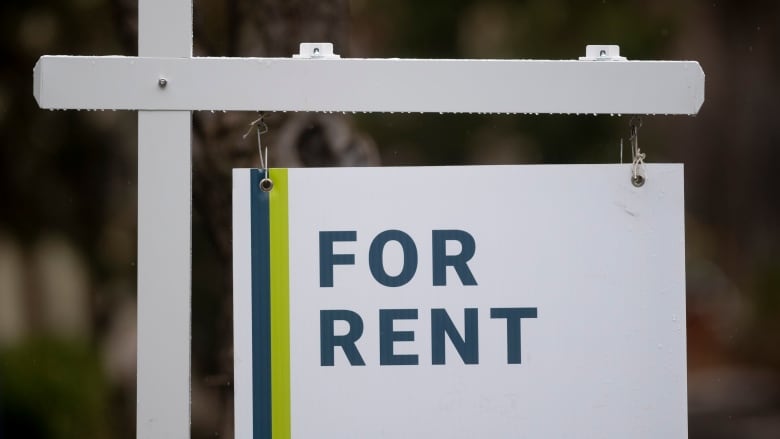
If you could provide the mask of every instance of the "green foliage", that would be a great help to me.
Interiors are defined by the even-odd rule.
[[[107,389],[97,357],[93,349],[82,343],[70,342],[48,338],[26,341],[17,346],[0,351],[0,437],[17,438],[49,438],[53,439],[109,437],[107,419]]]

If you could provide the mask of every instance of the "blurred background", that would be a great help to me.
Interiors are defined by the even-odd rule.
[[[690,438],[779,438],[780,432],[780,203],[775,177],[780,171],[780,3],[773,1],[700,1],[424,0],[194,0],[194,53],[198,56],[292,56],[301,41],[329,41],[343,57],[508,58],[577,59],[589,44],[618,44],[629,59],[699,60],[706,74],[706,101],[698,116],[644,117],[638,139],[650,162],[683,162],[685,167]],[[135,431],[136,139],[136,115],[132,112],[40,111],[32,97],[32,66],[43,54],[136,55],[137,0],[3,0],[0,4],[0,438],[134,438]],[[275,166],[431,165],[619,162],[621,138],[628,139],[629,116],[321,114],[271,113],[265,117],[271,131],[263,137]],[[256,145],[241,138],[256,113],[193,112],[193,230],[192,437],[232,437],[232,339],[230,169],[258,165]]]

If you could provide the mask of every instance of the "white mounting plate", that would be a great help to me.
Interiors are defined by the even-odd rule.
[[[34,93],[40,107],[50,109],[186,110],[397,112],[625,114],[696,114],[704,101],[704,73],[697,62],[689,61],[485,60],[376,59],[304,58],[187,58],[42,56],[34,68]],[[161,77],[167,80],[165,88],[158,85]]]
[[[620,49],[618,45],[586,45],[586,56],[582,57],[579,57],[579,60],[596,61],[627,61],[625,57],[620,56]]]

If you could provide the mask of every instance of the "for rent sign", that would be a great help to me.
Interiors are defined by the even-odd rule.
[[[321,438],[630,437],[683,437],[687,435],[685,340],[683,174],[681,165],[647,165],[647,183],[638,189],[630,183],[630,165],[520,166],[319,169],[271,169],[272,190],[262,191],[263,170],[234,170],[234,280],[236,437],[275,438]]]

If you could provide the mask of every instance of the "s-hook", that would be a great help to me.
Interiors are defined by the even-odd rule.
[[[638,131],[642,124],[642,119],[638,116],[633,116],[630,121],[630,135],[629,139],[631,144],[632,152],[632,173],[631,182],[636,187],[640,187],[644,185],[646,181],[644,166],[644,161],[646,157],[646,154],[641,152],[638,145]]]
[[[270,192],[273,188],[273,181],[269,178],[268,169],[269,171],[268,152],[268,148],[263,149],[261,140],[261,136],[270,130],[264,120],[265,113],[260,111],[260,116],[249,124],[250,126],[246,133],[242,136],[245,140],[254,128],[256,131],[259,157],[260,161],[260,169],[262,169],[264,173],[264,177],[259,184],[259,188],[265,192]]]

